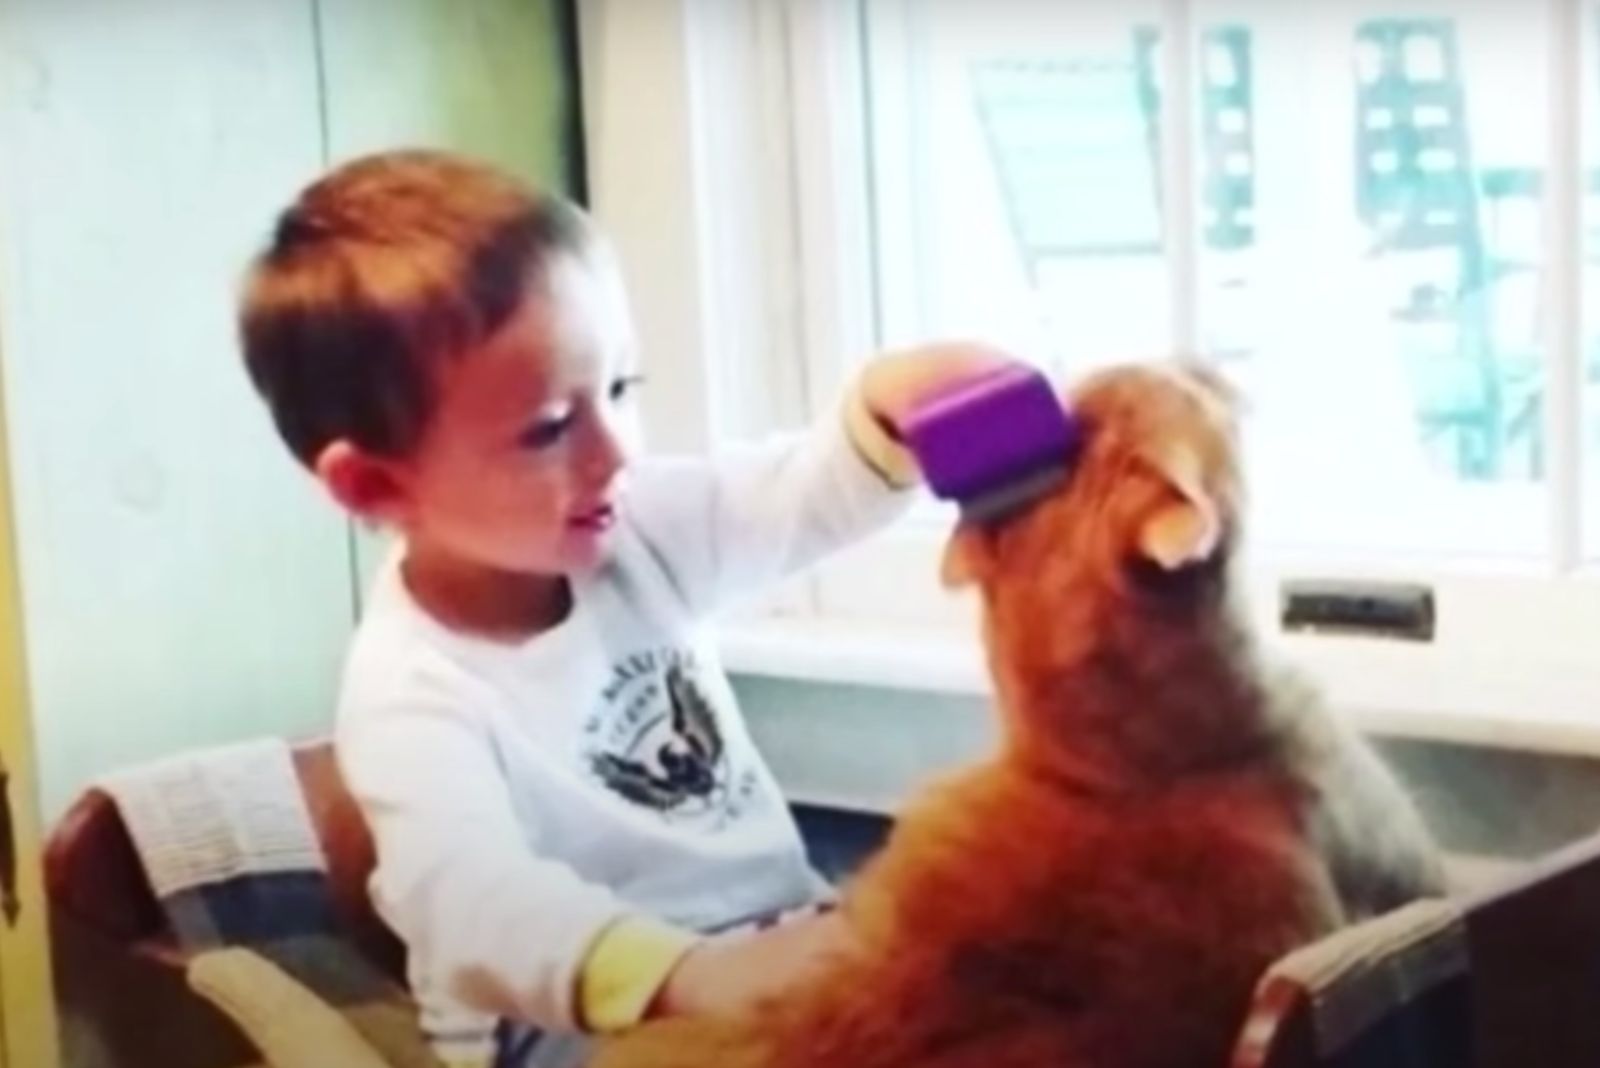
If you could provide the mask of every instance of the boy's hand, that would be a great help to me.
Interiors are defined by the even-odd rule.
[[[822,970],[828,962],[848,953],[854,945],[850,926],[839,912],[791,920],[763,930],[720,935],[703,940],[680,959],[647,1011],[646,1018],[686,1015],[732,1014],[779,994]]]
[[[897,441],[900,437],[899,429],[922,402],[958,383],[985,375],[1021,362],[1000,350],[975,343],[944,343],[897,351],[876,358],[863,371],[860,380],[861,397],[869,414]]]

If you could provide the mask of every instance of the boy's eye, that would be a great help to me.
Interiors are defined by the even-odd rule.
[[[643,376],[635,374],[621,377],[613,380],[608,389],[608,397],[614,404],[629,398],[644,381]]]
[[[546,448],[555,444],[561,440],[572,426],[575,418],[575,412],[570,410],[559,416],[540,418],[521,433],[518,440],[522,447],[536,449]]]

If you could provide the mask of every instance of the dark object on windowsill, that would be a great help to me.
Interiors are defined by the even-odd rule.
[[[1286,632],[1321,633],[1427,642],[1434,639],[1436,620],[1434,596],[1431,588],[1423,584],[1334,580],[1294,580],[1282,585],[1280,600],[1280,623]]]

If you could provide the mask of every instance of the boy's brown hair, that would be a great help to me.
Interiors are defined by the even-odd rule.
[[[583,213],[558,197],[537,192],[491,167],[440,152],[408,151],[372,155],[344,165],[309,186],[279,218],[271,240],[248,274],[240,311],[242,346],[251,381],[270,407],[278,431],[297,458],[311,468],[327,445],[342,439],[376,455],[403,456],[417,441],[430,413],[437,367],[484,341],[511,317],[550,256],[560,253],[587,255],[593,238]]]

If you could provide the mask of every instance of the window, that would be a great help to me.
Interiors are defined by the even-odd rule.
[[[1468,2],[1386,13],[1380,5],[1280,5],[1203,0],[1191,8],[1195,38],[1186,93],[1189,160],[1183,174],[1163,160],[1168,30],[1155,7],[1086,17],[1080,5],[867,2],[864,37],[874,134],[865,147],[878,209],[879,285],[885,339],[971,334],[1009,338],[1060,374],[1131,353],[1190,347],[1229,370],[1252,398],[1258,534],[1273,545],[1537,558],[1551,541],[1540,397],[1544,352],[1537,319],[1543,250],[1537,182],[1548,152],[1546,114],[1545,21],[1525,4]],[[1168,181],[1188,185],[1193,268],[1176,283],[1198,310],[1192,329],[1174,321]]]
[[[789,0],[741,12],[679,0],[688,34],[680,66],[707,101],[692,129],[766,132],[765,210],[746,217],[777,258],[731,255],[780,299],[775,343],[734,353],[774,352],[789,381],[791,409],[820,409],[849,369],[833,355],[939,335],[995,338],[1065,378],[1106,361],[1179,348],[1202,354],[1238,380],[1251,400],[1246,446],[1253,475],[1260,609],[1270,619],[1283,578],[1395,577],[1432,584],[1439,604],[1438,640],[1428,645],[1288,638],[1341,702],[1405,729],[1455,716],[1456,737],[1495,738],[1508,716],[1550,728],[1515,736],[1570,744],[1572,724],[1600,723],[1600,659],[1585,650],[1600,628],[1600,589],[1585,565],[1600,549],[1600,278],[1600,8],[1574,0],[1344,0],[1301,6],[1262,0],[1136,0],[1120,5],[948,0]],[[935,591],[936,553],[949,513],[928,506],[893,534],[839,562],[816,582],[804,609],[863,621],[953,619],[970,608]],[[710,150],[686,167],[694,194],[678,202],[706,206],[753,195]],[[704,322],[774,305],[695,291]],[[763,76],[732,94],[719,79],[761,53]],[[632,149],[615,136],[597,154],[620,167]],[[661,207],[661,187],[620,196]]]
[[[876,3],[863,6],[870,137],[864,147],[872,189],[881,342],[891,344],[936,335],[997,337],[1060,371],[1080,365],[1096,353],[1164,350],[1171,334],[1159,190],[1153,5],[1097,5],[1107,12],[1085,16],[1084,5],[933,3]]]

